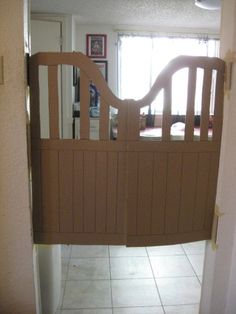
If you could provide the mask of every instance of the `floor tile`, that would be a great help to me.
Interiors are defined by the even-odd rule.
[[[205,251],[206,241],[196,241],[198,242],[194,242],[182,244],[182,246],[184,250],[186,253],[187,254],[205,254]]]
[[[169,245],[167,246],[161,246],[147,247],[148,255],[151,256],[155,256],[172,255],[181,255],[185,254],[185,253],[181,245]]]
[[[194,269],[194,270],[198,276],[202,276],[203,272],[204,260],[204,255],[202,254],[200,255],[188,255],[188,257]]]
[[[156,279],[157,284],[160,295],[163,305],[171,305],[196,304],[200,302],[200,298],[201,288],[199,281],[196,277],[180,277],[178,278],[160,278]]]
[[[63,301],[63,305],[62,309],[67,309],[96,308],[107,308],[111,307],[111,297],[110,280],[100,280],[96,281],[94,280],[92,281],[67,281],[66,283],[64,300]]]
[[[194,276],[195,274],[190,263],[185,255],[179,256],[162,256],[150,257],[150,259],[152,267],[154,274],[155,277],[174,277],[181,276],[179,277],[188,276]]]
[[[193,305],[189,305],[175,306],[165,306],[164,309],[166,314],[199,314],[199,305],[197,304]]]
[[[157,306],[159,307],[139,307],[121,308],[114,308],[113,310],[113,314],[164,314],[164,312],[161,306]]]
[[[139,248],[134,247],[116,246],[109,246],[110,253],[110,257],[124,257],[135,256],[139,256],[143,257],[147,256],[147,253],[145,248],[143,247],[137,247]]]
[[[71,257],[109,257],[108,250],[108,246],[98,245],[72,245]]]
[[[61,259],[62,263],[62,279],[63,281],[67,279],[68,268],[69,262],[69,258],[63,258]]]
[[[153,306],[160,305],[160,300],[157,291],[155,283],[153,279],[132,279],[128,280],[112,280],[112,287],[113,307],[124,307]]]
[[[148,257],[122,257],[116,258],[118,257],[114,258],[110,258],[111,270],[111,278],[113,279],[144,278],[153,278],[153,276]]]
[[[83,309],[79,310],[65,310],[61,311],[61,314],[112,314],[112,309]]]
[[[71,258],[69,265],[68,274],[68,280],[74,280],[105,279],[110,279],[110,275],[109,260],[108,258],[82,258],[74,259],[76,258]]]
[[[68,258],[70,257],[71,249],[71,245],[61,245],[61,254],[62,258]]]

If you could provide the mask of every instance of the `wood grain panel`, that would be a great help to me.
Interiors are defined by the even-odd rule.
[[[59,188],[58,184],[59,180],[58,167],[58,151],[41,151],[41,168],[42,198],[42,205],[43,213],[42,211],[43,219],[43,232],[59,232]]]
[[[170,139],[170,134],[171,122],[172,118],[171,116],[172,98],[172,77],[170,77],[167,84],[164,89],[164,106],[163,111],[162,130],[162,140],[165,141],[169,141]]]
[[[126,199],[127,195],[126,168],[126,153],[122,152],[121,151],[118,155],[118,167],[117,176],[118,174],[117,181],[117,222],[116,229],[117,233],[124,233],[126,230]]]
[[[77,151],[74,152],[73,173],[73,202],[74,224],[74,231],[77,232],[83,232],[84,230],[84,159],[83,152]]]
[[[186,120],[185,133],[185,140],[187,141],[191,141],[193,140],[194,128],[194,110],[195,102],[196,82],[196,68],[190,68],[189,70],[188,85],[187,104]]]
[[[181,185],[182,163],[182,155],[179,153],[168,153],[168,159],[167,182],[166,200],[165,219],[165,233],[176,233],[178,229],[178,222],[180,203]]]
[[[154,159],[153,178],[153,182],[152,205],[152,234],[161,234],[164,232],[165,224],[165,212],[167,180],[167,153],[156,153]]]
[[[106,229],[108,233],[115,233],[116,231],[116,227],[117,207],[117,178],[118,162],[117,157],[118,157],[117,153],[108,152],[108,165],[107,172],[108,170],[107,184],[107,210],[106,225]]]
[[[95,191],[96,185],[96,173],[95,169],[96,161],[96,156],[95,152],[84,152],[84,179],[83,183],[84,187],[84,231],[87,232],[95,232],[95,207],[96,189]]]
[[[138,154],[136,153],[128,152],[127,155],[127,226],[128,234],[136,234],[137,230],[137,211],[138,201],[137,197],[138,193]]]
[[[73,177],[73,153],[70,151],[60,151],[59,154],[59,199],[60,221],[60,231],[65,232],[73,232],[73,184],[74,186]]]
[[[208,136],[209,118],[210,98],[211,93],[212,75],[212,70],[208,68],[209,69],[205,69],[204,74],[203,84],[202,99],[201,119],[200,126],[200,139],[201,141],[205,141],[208,140]]]
[[[49,122],[50,138],[54,139],[58,139],[59,137],[59,108],[58,81],[58,67],[53,65],[48,67],[48,88],[49,118]]]
[[[96,231],[100,233],[105,233],[106,231],[106,224],[107,202],[107,153],[105,152],[97,152],[96,163]]]
[[[198,159],[196,158],[198,157],[197,153],[184,153],[182,159],[183,157],[182,166],[182,172],[181,195],[180,209],[179,220],[179,232],[187,232],[192,230],[192,224],[194,216],[195,195],[196,189],[197,164]]]
[[[100,140],[109,140],[110,136],[109,127],[109,108],[102,97],[100,99],[100,111],[99,128],[99,136]]]
[[[210,154],[208,153],[200,153],[198,158],[197,177],[196,190],[195,209],[194,213],[193,230],[200,230],[204,229],[204,225],[207,201],[208,189],[208,182],[210,163]]]
[[[32,193],[33,213],[33,222],[34,230],[37,231],[42,231],[42,210],[41,189],[41,154],[40,150],[32,150],[32,156],[31,154],[32,162]]]
[[[213,221],[213,218],[215,206],[216,193],[217,183],[218,172],[219,160],[219,154],[213,153],[211,154],[210,165],[210,169],[208,185],[207,205],[207,208],[205,218],[205,229],[210,230],[211,230]]]
[[[138,196],[137,217],[137,234],[151,234],[152,205],[152,201],[153,167],[153,153],[139,153],[139,159],[138,163],[139,167],[138,174],[138,193],[137,198]]]
[[[218,71],[217,74],[216,86],[215,91],[215,106],[214,111],[213,130],[213,141],[220,141],[221,139],[222,128],[223,116],[223,109],[224,89],[224,72],[222,71]]]
[[[85,73],[82,71],[80,71],[80,139],[89,139],[90,124],[89,115],[90,98],[89,89],[89,80]]]

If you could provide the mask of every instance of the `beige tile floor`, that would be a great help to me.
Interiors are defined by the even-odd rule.
[[[61,304],[57,314],[198,314],[200,298],[205,246],[205,241],[179,245],[139,248],[128,248],[121,246],[80,246],[78,245],[62,246],[62,291]]]

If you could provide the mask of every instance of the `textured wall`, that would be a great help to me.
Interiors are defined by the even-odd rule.
[[[35,313],[35,302],[33,276],[32,240],[31,233],[31,221],[29,203],[27,164],[26,129],[25,100],[24,59],[23,14],[23,0],[0,0],[0,56],[4,56],[4,73],[5,81],[4,85],[0,85],[0,201],[0,313],[18,313],[31,314]]]

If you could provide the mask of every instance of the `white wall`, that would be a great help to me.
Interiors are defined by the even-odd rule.
[[[23,12],[24,0],[0,0],[0,56],[4,56],[4,84],[0,86],[0,145],[1,149],[0,156],[0,313],[7,313],[32,314],[36,313],[33,264],[32,228],[29,195],[26,132],[26,90],[25,71],[24,48],[24,32],[23,28],[24,24]]]
[[[218,183],[217,201],[221,211],[225,214],[219,219],[218,239],[219,249],[213,253],[209,244],[206,253],[206,260],[202,292],[202,297],[201,314],[236,314],[236,299],[235,295],[236,275],[236,238],[235,234],[236,220],[236,213],[235,209],[236,199],[235,189],[236,167],[236,145],[235,141],[236,137],[236,79],[236,64],[234,64],[232,83],[232,88],[231,93],[225,96],[224,111],[224,117],[220,169]],[[221,41],[221,57],[224,57],[226,53],[229,49],[236,51],[236,4],[235,0],[223,0],[222,18]]]
[[[99,60],[108,60],[108,84],[113,93],[117,96],[117,33],[113,30],[113,26],[109,25],[87,25],[77,24],[76,29],[76,33],[75,44],[76,50],[86,54],[86,34],[107,34],[107,58],[105,59],[99,58]]]

